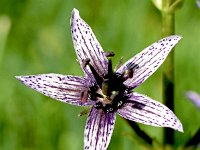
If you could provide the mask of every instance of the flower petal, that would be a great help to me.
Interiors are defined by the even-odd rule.
[[[144,82],[147,78],[155,72],[164,61],[169,53],[172,49],[178,42],[181,38],[181,37],[177,35],[173,35],[162,39],[157,42],[154,43],[132,58],[128,61],[116,71],[121,74],[126,70],[129,69],[133,69],[133,77],[129,79],[128,79],[123,83],[130,87],[133,88],[137,87],[139,85]]]
[[[127,103],[120,109],[118,109],[118,113],[123,117],[130,120],[141,123],[149,125],[163,127],[167,127],[172,128],[181,132],[183,132],[182,124],[172,111],[164,105],[156,101],[155,101],[148,97],[138,93],[135,92],[130,95],[130,97],[128,103]]]
[[[66,76],[58,74],[54,74],[52,73],[50,74],[31,75],[29,76],[16,76],[17,79],[27,86],[47,96],[57,100],[71,104],[83,106],[91,105],[95,102],[88,99],[86,102],[85,99],[83,103],[81,100],[81,93],[88,90],[88,86],[89,84],[87,79],[81,77],[73,76]]]
[[[89,69],[87,65],[87,67],[84,67],[85,60],[89,59],[91,64],[100,76],[107,74],[108,68],[108,61],[100,44],[96,38],[92,30],[88,24],[79,16],[79,12],[78,10],[74,8],[72,12],[71,19],[71,29],[74,46],[79,62],[85,73],[87,75],[91,76],[92,74]]]
[[[105,112],[101,110],[97,110],[96,108],[92,108],[87,120],[87,123],[85,128],[84,137],[84,149],[87,150],[106,150],[110,142],[114,127],[114,125],[116,117],[116,113],[105,113]]]
[[[190,91],[186,92],[186,94],[187,98],[193,102],[199,109],[200,107],[200,95],[193,91]]]

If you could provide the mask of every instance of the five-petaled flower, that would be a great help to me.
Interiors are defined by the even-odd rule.
[[[86,77],[64,75],[49,73],[51,74],[45,74],[25,76],[17,76],[16,78],[29,87],[45,95],[57,100],[71,104],[81,106],[91,106],[91,108],[87,121],[84,134],[84,149],[97,150],[102,150],[107,149],[112,135],[117,113],[124,118],[133,121],[149,125],[163,127],[168,127],[183,132],[182,124],[172,111],[162,104],[146,96],[133,91],[133,89],[143,83],[149,76],[153,74],[164,61],[168,54],[181,38],[180,36],[175,35],[164,38],[154,43],[132,58],[124,64],[114,71],[113,71],[110,57],[114,54],[111,52],[105,53],[96,38],[88,24],[79,16],[79,11],[73,8],[71,19],[71,32],[75,50],[81,67]]]

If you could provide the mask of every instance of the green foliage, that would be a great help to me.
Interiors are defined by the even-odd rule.
[[[52,150],[56,149],[61,150],[67,149],[76,150],[83,149],[83,134],[86,118],[86,116],[78,117],[78,115],[83,109],[56,101],[42,95],[26,87],[18,82],[14,77],[17,75],[27,75],[53,72],[62,74],[83,75],[77,62],[71,38],[69,22],[71,11],[74,7],[79,9],[82,18],[89,23],[103,47],[105,51],[114,51],[116,55],[113,59],[116,65],[122,55],[125,61],[161,37],[161,14],[154,6],[151,1],[142,0],[139,2],[136,0],[120,0],[98,1],[86,0],[82,1],[74,0],[59,0],[55,1],[51,0],[0,0],[0,29],[2,25],[6,28],[0,31],[0,138],[0,150],[28,150],[45,149]],[[200,93],[200,89],[199,85],[200,81],[200,41],[200,32],[199,28],[200,24],[200,11],[195,4],[195,1],[185,1],[183,8],[177,11],[176,16],[176,33],[184,37],[176,47],[175,52],[175,113],[179,118],[183,124],[184,130],[184,134],[175,132],[175,148],[184,149],[183,145],[196,131],[200,126],[200,111],[184,97],[184,93],[188,90],[194,90]],[[134,133],[123,119],[118,117],[109,149],[148,149],[140,138]],[[136,89],[158,101],[162,101],[162,77],[161,68],[142,85]],[[159,143],[162,143],[162,128],[158,128],[144,125],[139,125],[154,139],[155,147],[162,148]]]

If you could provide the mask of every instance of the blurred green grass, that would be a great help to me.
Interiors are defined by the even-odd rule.
[[[150,1],[142,0],[139,2],[135,0],[117,0],[103,1],[99,0],[95,1],[87,0],[82,1],[74,0],[60,0],[56,1],[38,0],[0,0],[0,29],[3,25],[3,30],[0,30],[0,150],[29,150],[42,149],[57,150],[69,149],[76,150],[83,149],[83,135],[86,117],[77,117],[78,113],[84,109],[56,101],[42,95],[26,87],[17,81],[13,76],[20,75],[25,75],[54,72],[62,74],[83,75],[77,62],[71,39],[69,21],[72,8],[78,8],[81,16],[92,28],[98,39],[105,51],[114,51],[116,55],[113,60],[115,65],[123,55],[125,61],[161,37],[161,16],[159,12]],[[183,96],[186,90],[194,90],[200,93],[200,22],[200,11],[195,4],[195,1],[185,1],[183,8],[176,12],[176,33],[184,37],[176,47],[175,52],[175,90],[175,113],[179,118],[183,124],[184,130],[184,134],[176,132],[175,137],[175,146],[177,147],[184,144],[195,132],[200,126],[200,113],[198,109]],[[122,118],[117,117],[116,125],[109,149],[142,149],[142,146],[138,144],[138,138]],[[162,67],[136,90],[149,96],[158,101],[162,101]],[[162,128],[158,128],[144,125],[140,125],[150,136],[160,142],[162,142]],[[130,136],[134,137],[132,140]]]

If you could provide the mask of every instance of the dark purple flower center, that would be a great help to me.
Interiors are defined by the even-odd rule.
[[[128,94],[133,90],[129,88],[124,84],[124,81],[128,79],[128,78],[132,78],[134,71],[139,67],[137,64],[131,63],[127,65],[127,70],[126,70],[121,74],[114,72],[112,68],[112,63],[111,59],[109,59],[108,68],[108,72],[106,75],[102,75],[100,76],[91,64],[89,59],[86,59],[83,65],[84,67],[88,65],[96,81],[96,83],[89,87],[88,95],[90,99],[96,102],[94,106],[97,109],[101,109],[105,112],[114,112],[118,109],[122,107],[127,101],[128,103]],[[108,53],[108,57],[115,55],[113,53]],[[86,93],[82,93],[83,96]]]

